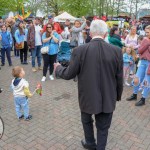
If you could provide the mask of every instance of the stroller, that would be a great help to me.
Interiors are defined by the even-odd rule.
[[[57,57],[57,61],[63,66],[67,67],[69,65],[71,54],[70,43],[63,41],[62,41],[60,45],[60,51],[58,53]]]

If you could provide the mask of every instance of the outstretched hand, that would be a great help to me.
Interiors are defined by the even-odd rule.
[[[55,72],[57,67],[61,65],[58,61],[57,63],[54,63],[54,72]]]

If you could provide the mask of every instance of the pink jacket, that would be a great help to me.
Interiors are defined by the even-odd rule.
[[[140,54],[140,58],[143,59],[149,60],[150,62],[150,39],[146,38],[144,38],[141,43],[140,47],[138,49],[138,53]]]

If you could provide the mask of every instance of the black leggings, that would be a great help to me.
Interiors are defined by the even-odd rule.
[[[24,43],[24,48],[20,50],[20,57],[21,63],[26,62],[27,62],[27,58],[28,46],[26,40]]]
[[[43,76],[47,77],[46,76],[48,67],[49,67],[49,71],[50,75],[52,75],[54,68],[54,66],[53,66],[56,61],[57,55],[58,54],[53,55],[43,54],[42,57],[43,55],[43,60],[44,64],[43,69]]]

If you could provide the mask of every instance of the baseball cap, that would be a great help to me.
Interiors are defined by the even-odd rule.
[[[48,19],[50,19],[54,18],[51,14],[50,16],[49,14]]]

